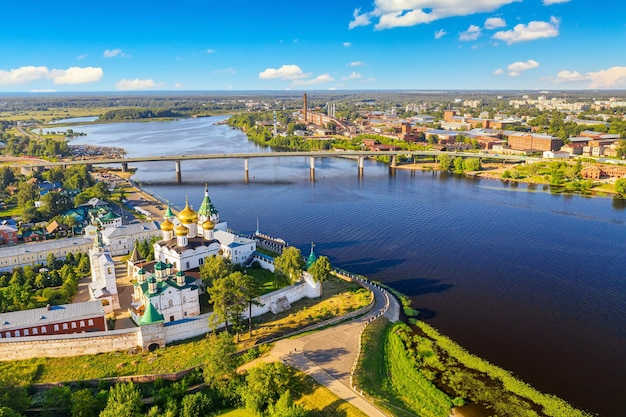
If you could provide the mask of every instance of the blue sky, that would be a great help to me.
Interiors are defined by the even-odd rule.
[[[10,2],[2,7],[3,18],[0,27],[0,92],[33,91],[225,90],[502,89],[625,89],[626,83],[626,8],[621,0],[379,0],[324,0],[312,2],[235,0],[121,1],[91,2],[68,0],[61,2]]]

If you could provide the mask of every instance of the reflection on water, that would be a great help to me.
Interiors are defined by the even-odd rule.
[[[512,371],[536,387],[605,416],[626,416],[625,383],[626,367],[626,308],[623,260],[626,247],[623,200],[550,194],[550,187],[474,179],[428,171],[397,170],[391,178],[387,167],[367,160],[363,177],[359,178],[355,161],[330,158],[316,160],[316,182],[309,181],[309,158],[249,159],[250,182],[244,183],[243,160],[182,161],[183,185],[174,184],[174,162],[137,164],[136,179],[146,184],[148,190],[182,209],[186,196],[197,209],[202,199],[204,183],[208,183],[212,201],[231,228],[248,233],[255,230],[258,218],[261,231],[284,238],[306,252],[313,240],[319,253],[329,256],[332,264],[386,283],[407,294],[428,321],[472,352]],[[251,143],[238,131],[212,124],[217,118],[170,122],[80,126],[89,136],[76,139],[87,143],[126,147],[130,156],[149,154],[269,152]]]

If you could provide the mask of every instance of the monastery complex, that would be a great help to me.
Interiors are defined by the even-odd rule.
[[[90,302],[0,314],[0,358],[10,360],[46,356],[72,356],[80,354],[92,354],[118,350],[153,349],[175,341],[202,335],[216,328],[212,313],[200,314],[200,294],[205,291],[198,270],[209,256],[223,256],[234,264],[248,266],[257,261],[262,267],[274,271],[273,258],[256,251],[258,241],[266,245],[267,235],[244,237],[230,231],[209,198],[207,187],[198,212],[190,208],[187,201],[184,209],[175,216],[169,206],[160,225],[156,221],[123,226],[117,225],[90,233],[89,255],[91,263],[91,281],[88,286]],[[304,271],[302,280],[293,285],[259,297],[252,309],[252,317],[271,312],[276,313],[289,308],[292,303],[304,297],[314,298],[321,296],[321,286]],[[117,287],[117,279],[131,280],[133,289],[128,312],[136,328],[113,330],[107,328],[106,315],[120,310],[122,304],[128,305],[128,300],[121,300]],[[136,240],[147,240],[154,236],[161,238],[153,244],[154,261],[141,260],[135,245]],[[126,277],[117,276],[112,253],[118,254],[124,247],[133,249],[126,266]]]

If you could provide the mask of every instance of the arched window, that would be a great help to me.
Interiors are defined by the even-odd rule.
[[[170,299],[168,304],[170,308],[173,307],[173,301],[174,300]]]

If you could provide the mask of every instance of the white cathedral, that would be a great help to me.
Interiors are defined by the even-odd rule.
[[[197,270],[209,255],[222,256],[235,264],[244,264],[256,250],[256,242],[252,239],[240,236],[228,231],[226,222],[221,222],[219,216],[208,195],[208,187],[205,187],[205,195],[197,213],[189,206],[187,201],[184,209],[174,216],[169,206],[160,227],[163,239],[154,244],[154,261],[146,262],[139,259],[135,249],[128,262],[128,272],[134,283],[134,290],[131,308],[131,316],[138,325],[149,324],[161,321],[173,322],[200,314],[199,297],[201,285]]]

